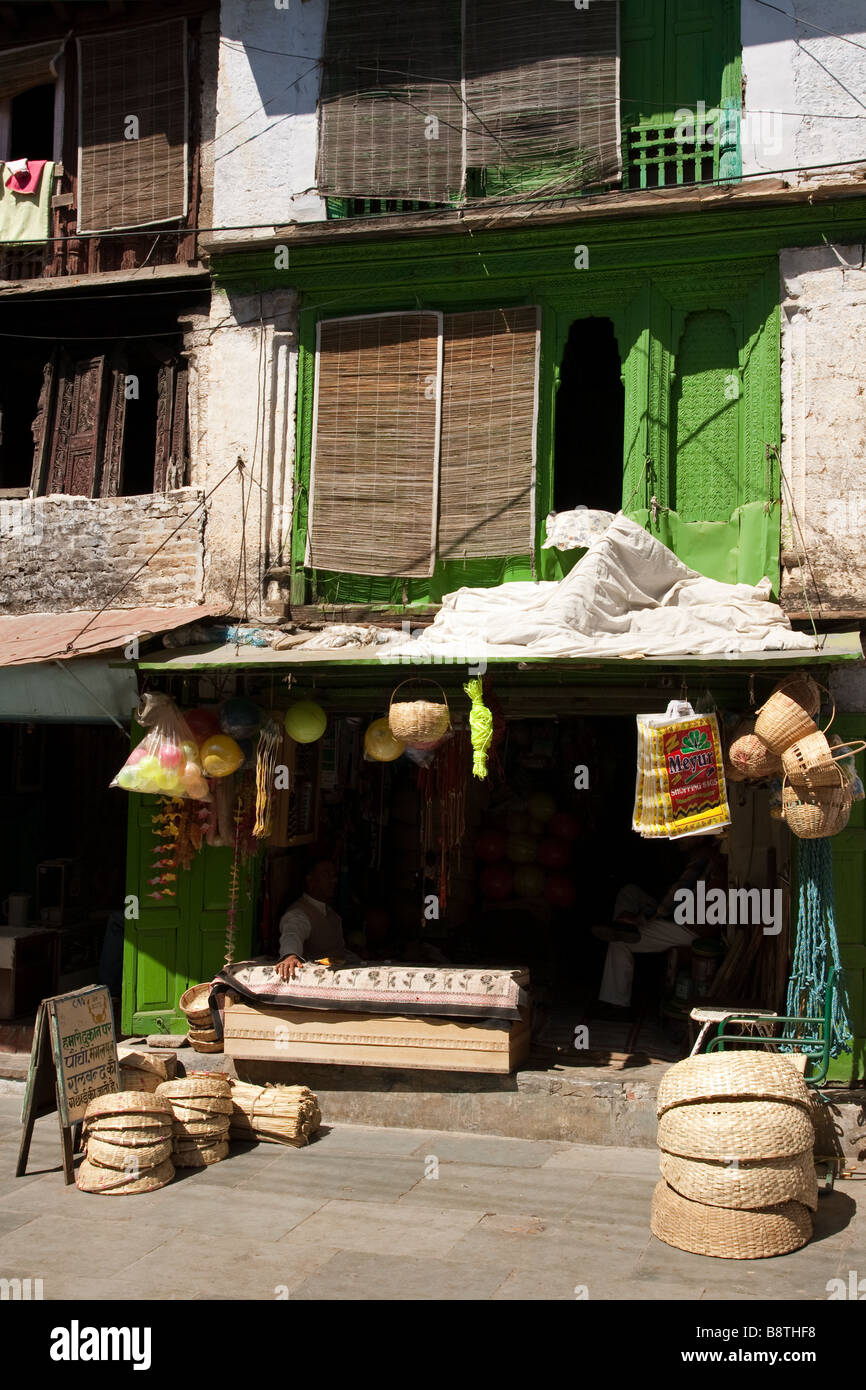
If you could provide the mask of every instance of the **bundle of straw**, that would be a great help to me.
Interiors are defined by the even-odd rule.
[[[296,1147],[304,1147],[321,1123],[321,1114],[315,1094],[308,1087],[277,1085],[260,1086],[232,1079],[231,1088],[233,1106],[231,1118],[231,1138],[280,1143]]]

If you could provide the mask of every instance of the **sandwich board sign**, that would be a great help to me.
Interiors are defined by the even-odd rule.
[[[16,1173],[20,1177],[25,1173],[35,1119],[57,1110],[59,1120],[65,1181],[67,1185],[74,1181],[73,1161],[74,1137],[90,1101],[96,1097],[119,1090],[118,1063],[111,996],[105,986],[89,986],[82,989],[43,1000],[37,1014],[22,1116],[23,1131]]]

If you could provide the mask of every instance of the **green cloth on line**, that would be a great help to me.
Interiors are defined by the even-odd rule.
[[[8,176],[8,166],[0,163],[0,242],[14,242],[45,241],[51,234],[51,200],[54,178],[54,163],[49,161],[44,166],[36,194],[20,195],[6,188],[5,183]]]

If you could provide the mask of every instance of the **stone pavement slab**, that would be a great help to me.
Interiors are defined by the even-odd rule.
[[[449,1162],[440,1165],[437,1178],[426,1178],[421,1173],[420,1180],[400,1200],[401,1205],[469,1208],[485,1212],[517,1212],[552,1218],[563,1217],[574,1211],[595,1180],[594,1175],[573,1171],[550,1173],[543,1169],[513,1169],[484,1165]]]
[[[292,1294],[292,1300],[435,1301],[469,1301],[490,1299],[509,1273],[497,1266],[488,1267],[458,1263],[449,1259],[419,1258],[405,1255],[395,1256],[383,1262],[382,1256],[341,1249],[325,1266],[298,1286]]]
[[[425,1209],[421,1221],[417,1210],[397,1204],[335,1200],[324,1205],[304,1223],[303,1234],[306,1239],[318,1239],[328,1246],[389,1256],[403,1256],[408,1250],[416,1257],[433,1256],[445,1258],[465,1233],[481,1220],[482,1212]]]
[[[494,1136],[453,1133],[442,1133],[429,1137],[413,1151],[420,1156],[434,1155],[439,1161],[456,1161],[471,1164],[487,1164],[508,1167],[538,1167],[553,1159],[558,1152],[568,1146],[556,1141],[536,1141]]]

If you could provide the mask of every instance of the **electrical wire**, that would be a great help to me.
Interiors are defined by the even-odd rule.
[[[801,17],[784,10],[780,6],[770,3],[770,0],[752,0],[752,2],[782,14],[785,18],[796,23],[812,29],[826,36],[832,37],[842,42],[846,42],[866,53],[866,46],[846,36],[827,29]]]

